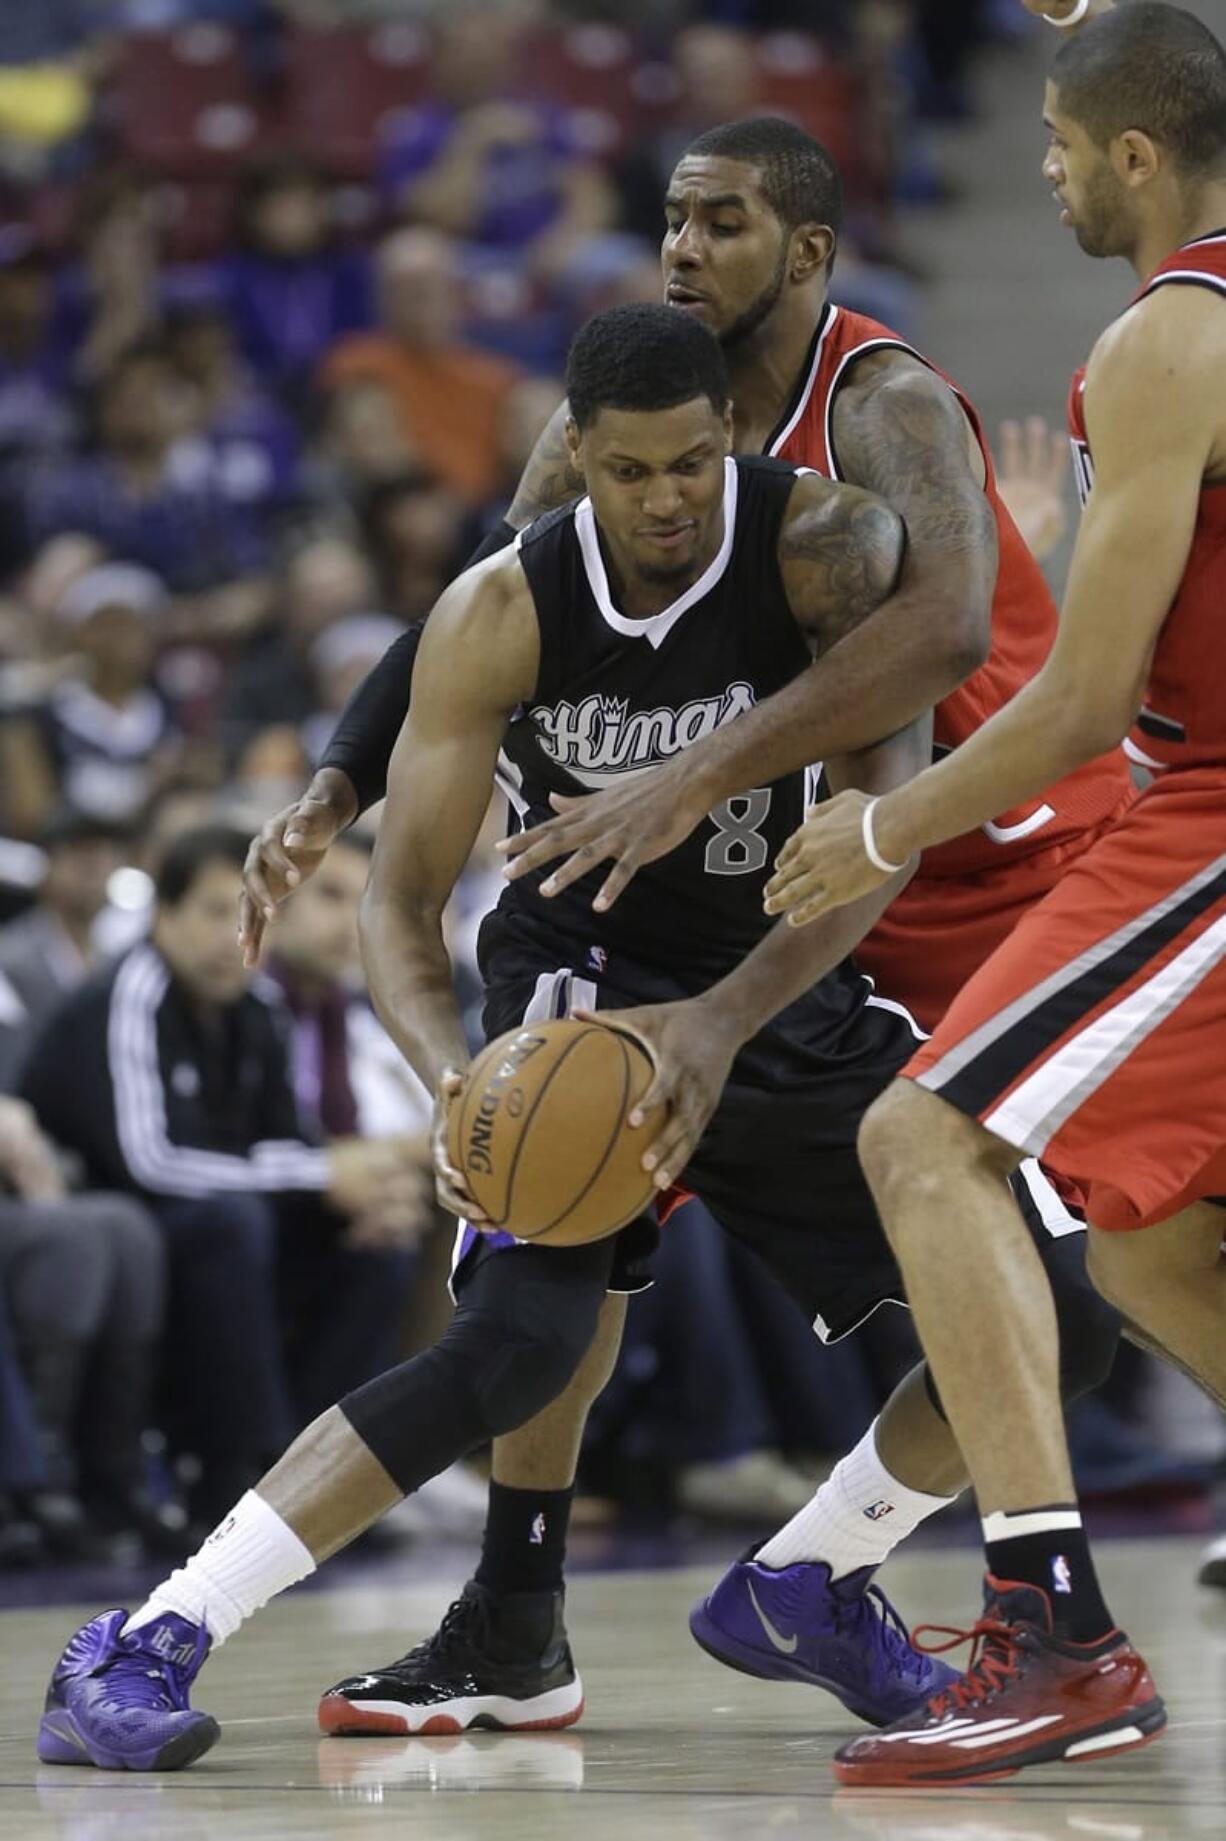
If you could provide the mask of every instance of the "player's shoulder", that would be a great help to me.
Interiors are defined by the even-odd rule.
[[[1219,397],[1217,386],[1226,357],[1226,300],[1215,290],[1174,284],[1161,286],[1145,294],[1103,331],[1095,345],[1086,368],[1086,398],[1110,394],[1141,398],[1167,392],[1172,406],[1182,399],[1193,407],[1199,399],[1206,408]]]

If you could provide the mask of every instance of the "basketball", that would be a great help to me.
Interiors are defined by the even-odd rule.
[[[655,1195],[651,1175],[641,1168],[641,1159],[664,1118],[664,1107],[656,1108],[636,1130],[627,1125],[629,1113],[651,1085],[654,1070],[648,1054],[632,1036],[604,1025],[565,1018],[522,1027],[497,1038],[473,1063],[448,1119],[448,1153],[489,1222],[524,1240],[557,1245],[578,1245],[603,1238],[632,1220]]]

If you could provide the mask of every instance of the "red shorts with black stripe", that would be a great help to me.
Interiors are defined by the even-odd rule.
[[[1146,790],[1115,826],[1070,865],[1052,892],[1027,914],[961,993],[934,1034],[902,1071],[1077,1187],[1093,1224],[1105,1229],[1140,1228],[1169,1217],[1199,1199],[1226,1199],[1226,766],[1173,771]]]
[[[1005,860],[999,867],[975,874],[947,876],[917,874],[890,906],[853,955],[858,967],[869,974],[882,995],[902,1003],[925,1031],[935,1029],[959,993],[1029,911],[1051,891],[1073,861],[1085,853],[1120,818],[1135,798],[1131,787],[1113,813],[1099,825],[1049,848]]]

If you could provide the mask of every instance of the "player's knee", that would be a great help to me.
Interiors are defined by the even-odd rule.
[[[551,1292],[534,1298],[531,1287],[524,1287],[502,1310],[476,1309],[469,1315],[462,1310],[442,1341],[444,1345],[454,1339],[487,1437],[501,1436],[520,1427],[554,1401],[568,1387],[595,1336],[598,1307],[555,1311]]]
[[[910,1085],[905,1082],[895,1081],[882,1092],[865,1113],[858,1128],[857,1149],[861,1164],[879,1202],[886,1203],[906,1162],[906,1142],[909,1135]]]

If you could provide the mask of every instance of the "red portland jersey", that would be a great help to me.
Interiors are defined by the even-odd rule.
[[[1225,482],[1202,487],[1193,539],[1181,584],[1160,632],[1148,680],[1145,703],[1124,748],[1133,760],[1151,769],[1226,762],[1226,486]],[[1130,303],[1130,308],[1163,286],[1197,285],[1221,294],[1226,312],[1226,229],[1183,246],[1161,265]],[[1070,431],[1083,503],[1093,485],[1093,465],[1084,419],[1084,366],[1074,377],[1069,406]],[[1226,379],[1222,379],[1222,397],[1226,404]]]
[[[934,721],[934,755],[943,756],[979,728],[1039,671],[1054,641],[1058,613],[1040,570],[999,497],[991,455],[976,411],[956,385],[887,327],[831,303],[820,322],[805,377],[767,452],[835,479],[843,478],[833,440],[833,411],[837,391],[859,357],[884,349],[898,349],[918,358],[947,382],[968,416],[984,456],[987,494],[995,514],[999,533],[999,568],[991,615],[991,649],[985,664],[937,706]],[[1069,842],[1102,823],[1128,793],[1129,777],[1123,753],[1118,750],[1057,782],[1040,801],[1004,814],[975,832],[923,852],[917,878],[966,876]]]

